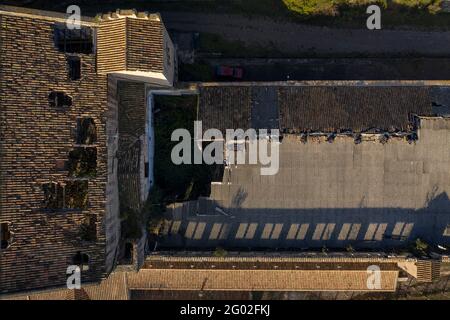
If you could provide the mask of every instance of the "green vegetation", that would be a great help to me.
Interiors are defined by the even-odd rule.
[[[137,240],[142,237],[142,231],[141,227],[145,224],[145,217],[140,211],[129,208],[123,208],[120,210],[121,220],[122,218],[121,229],[123,239]]]
[[[331,25],[339,27],[359,27],[364,26],[367,18],[366,10],[368,5],[372,4],[376,4],[380,6],[382,10],[382,27],[407,26],[418,26],[426,28],[446,28],[450,27],[450,23],[449,14],[440,12],[440,8],[441,0],[282,0],[288,9],[295,14],[295,19],[326,25]]]
[[[160,231],[164,225],[165,221],[164,216],[164,209],[165,211],[164,205],[163,192],[158,186],[154,186],[151,190],[148,197],[146,202],[142,210],[142,214],[146,219],[149,233],[152,235],[158,236]]]
[[[355,251],[355,250],[351,245],[350,243],[348,246],[347,244],[346,251],[350,253],[356,252]]]
[[[172,132],[176,129],[187,129],[194,137],[194,124],[197,114],[197,96],[190,95],[188,96],[155,96],[154,117],[155,147],[154,166],[155,184],[151,191],[146,204],[141,215],[148,218],[148,229],[152,235],[157,236],[165,223],[164,216],[165,206],[170,203],[182,201],[187,201],[196,199],[200,196],[208,196],[210,192],[210,184],[218,169],[216,166],[188,164],[174,165],[171,159],[172,148],[179,142],[171,140]]]
[[[296,13],[304,15],[327,15],[334,16],[339,13],[338,8],[337,1],[333,0],[282,0],[288,9]]]
[[[161,189],[161,198],[166,202],[185,201],[195,199],[202,195],[209,195],[211,178],[215,171],[215,166],[188,164],[174,165],[171,159],[171,154],[172,148],[179,142],[175,141],[171,141],[172,132],[176,129],[182,128],[186,129],[194,136],[193,130],[197,112],[197,96],[155,96],[155,119],[154,123],[155,135],[155,159],[154,168],[156,185]]]
[[[176,129],[187,128],[193,138],[194,124],[197,113],[197,96],[188,96],[155,96],[154,115],[155,148],[154,163],[154,184],[141,210],[136,210],[129,208],[121,208],[122,230],[122,236],[127,239],[139,239],[142,235],[141,226],[146,226],[151,236],[157,237],[167,222],[164,217],[165,208],[167,204],[175,202],[193,200],[203,195],[209,195],[211,180],[216,171],[216,166],[183,164],[178,166],[172,163],[171,156],[172,148],[179,142],[171,140],[172,132]]]
[[[367,18],[366,9],[369,4],[374,3],[379,4],[383,9],[382,22],[383,28],[402,26],[420,27],[425,29],[442,28],[448,29],[450,25],[450,14],[440,12],[440,6],[441,0],[211,0],[147,1],[132,0],[128,1],[120,0],[112,0],[99,4],[93,1],[79,0],[72,3],[80,5],[84,15],[94,16],[100,12],[114,11],[118,8],[134,8],[141,11],[164,11],[197,12],[223,14],[238,14],[250,17],[255,16],[262,16],[287,21],[339,27],[363,27]],[[45,1],[35,1],[28,6],[42,9],[45,4],[45,9],[65,12],[67,6],[62,2],[43,3]]]
[[[142,238],[142,227],[147,225],[150,234],[157,235],[164,222],[164,210],[162,193],[161,189],[156,186],[153,186],[150,191],[146,201],[140,211],[128,208],[121,208],[122,230],[122,235],[124,239],[135,240]]]
[[[417,238],[412,248],[413,253],[416,255],[427,255],[428,249],[429,247],[427,243],[419,238]]]
[[[213,254],[216,257],[225,257],[227,255],[227,251],[221,247],[217,247]]]
[[[86,209],[88,206],[88,181],[67,181],[65,187],[65,208],[70,209]]]

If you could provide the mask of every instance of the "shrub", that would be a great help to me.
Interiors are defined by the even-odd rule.
[[[227,251],[224,249],[220,247],[217,247],[213,254],[216,257],[225,257],[227,255]]]
[[[336,5],[336,1],[330,0],[283,0],[284,4],[286,5],[288,9],[294,12],[304,15],[323,15],[334,16],[338,14],[338,6]]]
[[[428,246],[428,244],[419,238],[417,239],[416,239],[414,248],[416,252],[417,252],[424,255],[427,254]]]

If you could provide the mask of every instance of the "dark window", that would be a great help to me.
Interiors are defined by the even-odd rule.
[[[87,148],[82,147],[78,147],[69,152],[69,159],[67,163],[67,167],[70,176],[77,177],[96,177],[97,152],[96,148],[91,147]]]
[[[71,80],[79,80],[81,77],[81,61],[80,57],[74,56],[69,56],[67,59],[69,72],[69,76]]]
[[[66,161],[64,160],[56,160],[55,163],[55,169],[58,171],[62,171],[66,170]]]
[[[9,223],[0,223],[0,249],[4,249],[8,248],[9,245],[11,240],[11,233],[9,229]]]
[[[44,208],[51,210],[63,209],[64,207],[64,189],[62,185],[58,183],[47,183],[43,185],[44,197],[44,202],[43,204]]]
[[[123,256],[121,260],[121,264],[131,264],[133,260],[133,244],[128,242],[125,245],[124,252]]]
[[[44,209],[51,210],[51,211],[69,209],[86,209],[88,202],[88,181],[68,181],[64,183],[49,183],[43,184],[44,198],[43,205]]]
[[[78,181],[67,181],[65,187],[65,200],[64,204],[66,209],[86,209],[88,205],[88,181]]]
[[[85,271],[89,269],[89,256],[86,254],[79,251],[72,257],[72,264],[75,265],[79,266],[81,269],[81,270]]]
[[[80,53],[89,54],[93,53],[93,32],[91,28],[87,27],[82,27],[79,29],[69,29],[63,24],[55,24],[54,31],[54,36],[55,44],[59,51],[67,53]]]
[[[97,139],[96,128],[94,121],[92,118],[79,118],[81,119],[77,119],[77,134],[76,143],[79,144],[91,144],[96,143]]]
[[[97,239],[97,215],[93,214],[88,214],[84,220],[80,227],[80,236],[82,240],[87,241],[96,241]]]
[[[50,107],[58,107],[60,108],[64,107],[68,107],[72,105],[72,98],[68,95],[63,92],[59,92],[53,91],[49,94],[48,98]]]

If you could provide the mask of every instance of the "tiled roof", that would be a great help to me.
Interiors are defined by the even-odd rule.
[[[317,290],[328,291],[368,291],[367,284],[368,275],[366,270],[345,270],[341,271],[331,270],[238,270],[172,269],[144,269],[134,274],[128,274],[128,286],[133,289],[143,289],[160,290],[164,289],[181,290],[225,290],[258,291],[313,291]],[[381,287],[378,291],[395,291],[398,274],[394,269],[387,271],[381,271]]]
[[[112,273],[109,277],[98,284],[92,284],[82,285],[81,289],[70,290],[65,288],[54,289],[24,293],[15,295],[0,297],[0,301],[2,298],[13,300],[128,300],[128,290],[126,284],[126,273],[122,272]]]
[[[220,130],[241,128],[245,130],[254,125],[260,127],[261,123],[266,123],[269,127],[278,122],[281,130],[291,132],[301,132],[305,131],[322,132],[349,131],[356,132],[381,131],[408,131],[413,128],[412,115],[417,115],[421,116],[432,115],[432,104],[429,87],[421,86],[329,86],[267,85],[261,86],[253,84],[233,85],[199,86],[200,97],[198,119],[203,121],[203,129],[216,128]],[[269,92],[265,96],[257,93],[265,91]],[[271,97],[270,91],[275,91],[275,97]],[[273,119],[273,114],[277,114],[279,119]],[[259,101],[263,98],[270,101]]]
[[[5,5],[0,5],[0,11],[2,11],[6,14],[27,17],[35,19],[51,20],[56,21],[66,21],[69,16],[69,14],[43,10],[21,7]],[[85,16],[81,16],[81,23],[84,24],[86,23],[95,24],[95,20],[93,18]]]
[[[200,90],[198,119],[202,121],[203,129],[214,128],[221,130],[224,134],[226,129],[235,129],[240,128],[245,129],[250,127],[251,87],[201,87]]]
[[[90,299],[84,288],[79,288],[81,289],[68,290],[68,292],[66,292],[66,300],[90,300]]]
[[[367,266],[375,264],[381,268],[381,289],[375,291],[395,291],[399,272],[398,262],[405,261],[404,257],[328,256],[322,255],[313,257],[295,254],[267,254],[259,255],[243,254],[236,255],[230,251],[230,256],[220,257],[192,252],[181,255],[167,255],[163,253],[149,256],[143,268],[138,272],[115,272],[98,284],[84,284],[81,290],[55,289],[46,291],[26,293],[1,297],[5,299],[53,300],[76,299],[106,300],[149,299],[248,299],[250,291],[368,291],[367,284],[368,275]]]
[[[113,18],[103,19],[99,24],[97,40],[98,42],[98,52],[97,56],[98,62],[98,73],[105,73],[123,71],[131,71],[153,72],[160,73],[164,72],[164,52],[165,30],[164,26],[158,15],[152,15],[140,18],[133,14],[121,15],[118,17],[116,13]]]
[[[251,300],[251,292],[245,291],[209,291],[187,290],[131,290],[130,295],[132,300]]]
[[[204,255],[200,257],[186,256],[185,257],[166,255],[155,255],[147,258],[144,268],[151,269],[204,269],[227,270],[239,269],[242,270],[294,270],[298,269],[303,270],[366,270],[368,266],[375,264],[379,265],[382,270],[398,270],[397,264],[402,258],[397,259],[380,257],[365,258],[359,257],[307,257],[295,256],[289,257],[285,254],[283,257],[269,256],[235,256],[217,257]]]
[[[297,131],[320,131],[331,132],[350,129],[355,132],[363,132],[375,129],[382,131],[410,131],[412,123],[411,115],[431,115],[432,105],[429,94],[429,89],[425,87],[359,87],[355,86],[349,87],[281,87],[279,91],[280,127]]]
[[[68,79],[69,69],[66,55],[58,51],[54,42],[54,20],[40,19],[24,15],[1,14],[0,45],[0,138],[0,220],[9,222],[14,241],[9,248],[0,252],[0,292],[35,289],[66,284],[66,268],[78,250],[90,257],[89,271],[85,272],[85,278],[94,281],[102,277],[105,264],[105,228],[97,228],[97,242],[82,243],[80,235],[81,225],[88,214],[96,214],[99,227],[103,225],[106,214],[105,188],[107,180],[107,166],[106,151],[107,147],[106,124],[107,79],[95,72],[95,55],[83,54],[82,63],[83,78],[74,82]],[[97,149],[96,176],[90,176],[79,184],[87,187],[89,205],[86,210],[72,210],[67,207],[51,214],[45,210],[45,199],[44,186],[51,182],[63,183],[70,179],[68,170],[63,170],[58,164],[68,160],[69,153],[75,149],[77,125],[79,118],[92,118],[97,129],[97,142],[89,147]],[[72,97],[72,106],[60,109],[49,104],[49,94],[60,90]]]
[[[145,134],[146,105],[145,100],[145,87],[143,83],[118,81],[118,103],[119,113],[118,117],[119,131],[118,174],[118,179],[120,199],[121,204],[125,209],[127,207],[136,209],[140,208],[141,203],[140,196],[140,159],[142,147],[140,137]]]
[[[367,267],[374,264],[380,267],[382,275],[382,287],[380,291],[395,291],[399,269],[395,259],[379,257],[368,258],[350,257],[315,257],[285,256],[281,257],[273,256],[243,256],[217,257],[204,255],[200,256],[176,256],[154,255],[147,258],[146,265],[136,274],[128,274],[128,284],[131,289],[192,290],[204,290],[279,291],[294,291],[335,290],[362,291],[367,290]]]

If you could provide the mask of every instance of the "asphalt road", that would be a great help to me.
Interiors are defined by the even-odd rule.
[[[201,61],[210,65],[213,71],[215,66],[223,65],[234,66],[241,66],[244,70],[243,81],[275,81],[298,80],[445,80],[449,78],[450,72],[450,58],[376,58],[332,59],[250,59],[207,58],[203,58]],[[179,76],[181,81],[199,81],[195,77],[190,74],[181,72]],[[213,79],[219,81],[221,79]]]
[[[338,29],[276,21],[264,18],[252,18],[236,15],[224,15],[201,13],[171,12],[162,12],[162,17],[168,29],[176,31],[209,33],[221,35],[226,40],[239,40],[250,46],[255,45],[265,47],[269,46],[287,55],[297,56],[303,52],[305,53],[331,56],[360,53],[366,56],[395,55],[403,56],[412,54],[423,57],[434,56],[450,56],[450,32],[434,31],[430,32],[407,30],[367,30],[364,25],[359,29]]]

